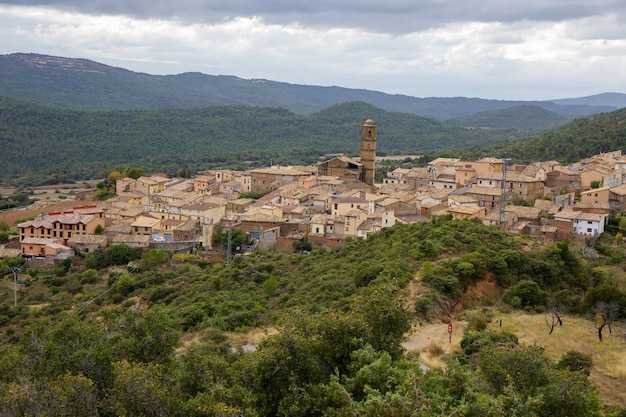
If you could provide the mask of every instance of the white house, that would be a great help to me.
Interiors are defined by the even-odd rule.
[[[580,214],[574,221],[574,234],[576,235],[597,236],[604,232],[604,228],[607,216],[608,215],[602,214],[588,213],[580,212]]]

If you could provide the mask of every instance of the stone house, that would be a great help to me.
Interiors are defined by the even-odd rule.
[[[610,187],[599,187],[601,188],[590,189],[586,191],[582,191],[580,194],[580,200],[582,203],[609,204],[610,194]]]
[[[24,242],[25,239],[52,239],[56,243],[66,246],[68,239],[76,235],[95,235],[98,228],[104,228],[105,224],[105,220],[103,211],[99,209],[95,209],[94,214],[82,214],[73,210],[69,210],[62,212],[52,212],[46,215],[41,215],[32,220],[18,224],[17,226],[20,230],[20,242]],[[22,247],[22,253],[29,253],[35,249],[30,249],[31,244]],[[84,210],[83,212],[91,213],[91,210]],[[39,251],[43,248],[39,246]]]
[[[533,201],[543,197],[545,185],[544,182],[535,178],[511,172],[506,174],[506,180],[505,189],[515,195],[515,200]],[[473,186],[482,186],[502,189],[502,185],[503,177],[502,173],[486,173],[477,175],[473,182]]]
[[[363,164],[357,160],[344,155],[341,155],[320,163],[318,165],[318,176],[335,176],[345,178],[350,178],[358,180],[362,180],[363,176]]]

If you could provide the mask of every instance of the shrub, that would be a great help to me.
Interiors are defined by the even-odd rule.
[[[96,283],[99,277],[98,272],[94,269],[90,268],[82,272],[81,277],[81,281],[79,281],[83,284],[91,284]]]
[[[175,293],[174,287],[169,286],[159,286],[154,289],[148,298],[148,302],[153,304],[160,301],[166,299],[170,295]]]
[[[123,275],[117,279],[115,291],[121,295],[126,296],[130,294],[135,288],[137,284],[135,278],[128,275]]]
[[[588,376],[590,375],[590,371],[593,364],[593,360],[591,355],[587,354],[577,351],[572,350],[567,352],[563,354],[560,360],[557,364],[557,368],[562,369],[566,369],[570,371],[578,372],[579,371],[583,373]]]
[[[430,274],[424,277],[423,281],[431,286],[437,290],[443,292],[451,292],[458,286],[459,282],[458,278],[452,275],[440,276],[434,274]]]
[[[488,323],[489,322],[483,315],[475,314],[468,319],[468,323],[466,331],[474,331],[481,332],[487,329]]]
[[[460,345],[466,355],[471,355],[480,351],[485,347],[495,345],[493,344],[510,345],[515,345],[518,343],[518,339],[515,334],[507,332],[488,332],[466,331],[460,343]]]
[[[78,276],[76,275],[72,275],[74,276],[69,277],[65,284],[62,287],[63,290],[68,292],[69,293],[74,295],[82,291],[82,284],[81,284]]]
[[[205,321],[205,318],[209,317],[215,313],[215,309],[206,303],[202,302],[197,302],[180,310],[178,315],[182,327],[184,331],[193,330],[200,330],[196,327]]]
[[[534,308],[534,306],[545,305],[545,294],[536,282],[529,280],[523,280],[518,283],[504,292],[502,298],[504,302],[516,308],[522,308],[529,307]]]
[[[432,306],[432,301],[430,297],[424,296],[420,296],[415,300],[414,307],[416,312],[421,314],[425,314],[429,311]]]
[[[433,358],[442,356],[445,352],[445,351],[442,346],[438,343],[432,341],[425,349],[428,354]]]

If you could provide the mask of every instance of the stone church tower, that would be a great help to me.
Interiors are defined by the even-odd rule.
[[[376,124],[371,119],[367,119],[362,126],[361,137],[361,162],[363,166],[362,181],[367,184],[373,186],[374,184],[374,180],[376,156]]]

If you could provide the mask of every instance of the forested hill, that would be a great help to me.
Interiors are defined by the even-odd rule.
[[[604,152],[626,149],[626,108],[616,111],[578,119],[564,126],[534,138],[508,143],[503,143],[489,147],[482,153],[500,157],[508,157],[517,162],[528,162],[553,159],[565,163],[571,163],[590,156]]]
[[[457,97],[445,98],[432,97],[424,98],[387,94],[371,90],[301,85],[259,79],[247,80],[232,76],[217,76],[195,73],[161,76],[133,72],[128,70],[109,66],[85,59],[74,59],[34,54],[0,55],[0,95],[33,102],[46,106],[82,110],[102,110],[180,108],[188,108],[236,104],[269,107],[281,107],[300,114],[310,114],[336,104],[353,101],[363,101],[388,111],[404,112],[442,120],[467,116],[484,111],[502,109],[524,104],[538,106],[569,118],[615,110],[620,103],[626,103],[626,95],[618,94],[606,102],[601,101],[603,96],[580,98],[574,103],[543,101],[526,102]]]
[[[477,113],[471,116],[449,120],[445,123],[452,126],[458,126],[478,128],[505,129],[527,130],[529,136],[559,127],[568,123],[569,119],[556,113],[550,111],[536,106],[524,105],[503,109]]]
[[[340,104],[311,115],[298,115],[283,109],[242,106],[214,106],[206,108],[129,111],[79,111],[48,108],[7,98],[0,98],[0,146],[3,150],[3,162],[0,166],[0,177],[4,183],[13,178],[28,176],[31,183],[54,182],[98,177],[107,174],[116,165],[133,163],[151,170],[175,172],[187,164],[192,171],[219,166],[243,169],[272,162],[287,164],[316,163],[320,155],[337,152],[359,153],[360,124],[370,117],[378,124],[378,139],[377,148],[379,153],[429,152],[481,146],[525,135],[510,129],[485,131],[448,126],[439,121],[405,113],[391,113],[362,102]]]

